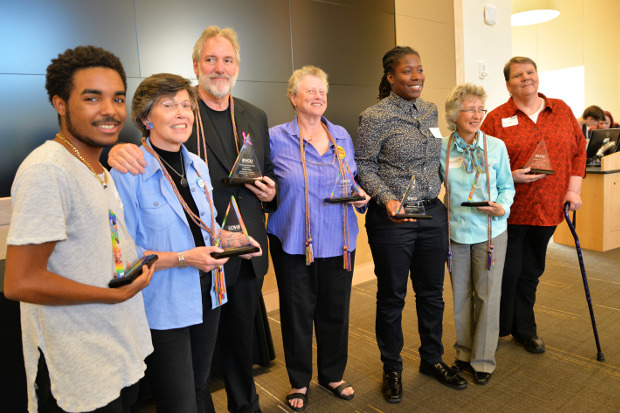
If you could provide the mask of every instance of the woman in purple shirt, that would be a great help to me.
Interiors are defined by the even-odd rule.
[[[313,324],[316,331],[318,378],[320,384],[342,399],[349,400],[354,396],[353,388],[342,379],[347,360],[349,308],[354,256],[358,227],[354,207],[364,210],[369,198],[354,182],[353,177],[356,173],[352,140],[344,128],[331,123],[322,116],[327,108],[327,74],[315,66],[306,66],[294,72],[288,83],[288,96],[297,116],[290,122],[270,128],[271,158],[280,187],[280,203],[277,211],[270,215],[267,228],[274,267],[279,289],[282,336],[287,369],[292,388],[286,400],[293,411],[302,411],[306,408],[308,387],[312,376],[312,340]],[[340,188],[343,177],[347,188],[360,195],[361,199],[353,202],[330,203],[325,200],[334,197],[334,190]]]

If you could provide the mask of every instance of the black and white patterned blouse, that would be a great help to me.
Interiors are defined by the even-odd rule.
[[[429,129],[438,125],[438,112],[435,104],[426,102],[419,98],[410,102],[393,93],[364,111],[360,116],[356,145],[355,159],[358,169],[358,179],[364,190],[380,205],[385,206],[390,199],[400,201],[409,183],[411,176],[415,174],[416,182],[415,193],[418,199],[429,200],[438,197],[441,185],[439,171],[442,140],[434,137]]]

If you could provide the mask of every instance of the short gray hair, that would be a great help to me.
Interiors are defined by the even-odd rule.
[[[319,68],[315,66],[307,65],[295,71],[288,80],[287,97],[290,104],[293,105],[290,99],[290,94],[297,95],[300,84],[306,76],[313,76],[318,78],[322,80],[325,84],[327,93],[329,88],[328,79],[326,72]]]
[[[448,129],[452,131],[456,130],[456,122],[460,110],[461,110],[463,101],[467,98],[472,97],[480,98],[484,106],[486,101],[487,95],[483,87],[472,83],[466,83],[462,85],[458,85],[452,90],[445,103],[445,118],[448,124]]]
[[[240,65],[240,47],[237,34],[234,29],[230,28],[221,29],[219,26],[214,25],[206,28],[197,41],[193,49],[192,58],[194,61],[199,62],[203,48],[207,40],[211,38],[223,37],[230,41],[235,51],[235,56],[236,64]]]

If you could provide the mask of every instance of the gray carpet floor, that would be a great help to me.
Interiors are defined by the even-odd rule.
[[[603,412],[620,411],[620,248],[604,253],[584,251],[584,257],[596,320],[605,362],[596,361],[597,351],[575,249],[551,243],[549,247],[546,270],[538,289],[536,312],[539,335],[546,341],[546,353],[538,355],[530,354],[508,337],[502,338],[496,355],[497,368],[490,382],[484,386],[474,384],[472,374],[464,373],[470,385],[464,390],[452,390],[419,373],[419,342],[413,290],[409,291],[403,317],[405,344],[403,351],[404,367],[403,376],[404,394],[402,403],[391,405],[385,402],[381,394],[382,370],[374,332],[376,282],[370,281],[353,287],[351,305],[349,359],[344,379],[353,384],[357,396],[351,401],[340,400],[318,385],[315,372],[310,388],[307,412]],[[255,369],[255,379],[262,412],[291,412],[284,400],[290,388],[284,363],[278,310],[269,314],[277,357],[270,367]],[[451,364],[454,358],[455,331],[452,312],[452,293],[447,275],[444,298],[446,303],[443,341],[445,348],[444,361]],[[213,395],[218,413],[226,411],[226,395],[221,383],[214,383]]]

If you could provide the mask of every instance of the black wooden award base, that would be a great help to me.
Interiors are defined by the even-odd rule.
[[[326,197],[325,202],[330,203],[346,203],[359,201],[365,199],[364,197],[357,195],[352,195],[352,196],[336,198],[327,198]]]
[[[487,201],[480,201],[478,202],[463,202],[462,201],[461,206],[468,207],[479,207],[490,206],[490,203]]]
[[[542,174],[551,175],[555,174],[555,171],[551,170],[541,169],[533,168],[526,174]]]
[[[395,214],[393,217],[397,219],[432,219],[431,215],[422,214],[404,213],[402,214]]]
[[[247,246],[243,247],[230,248],[226,249],[222,252],[215,252],[211,253],[211,256],[217,259],[221,258],[232,257],[252,253],[257,252],[261,249],[254,246]]]

